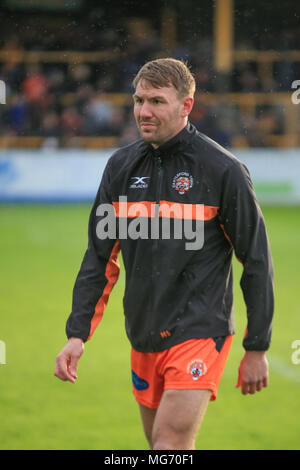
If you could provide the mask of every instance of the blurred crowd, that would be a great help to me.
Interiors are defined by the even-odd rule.
[[[28,28],[27,35],[23,32],[22,38],[15,34],[3,41],[0,51],[12,51],[11,58],[0,59],[0,77],[7,85],[7,105],[1,107],[0,136],[38,136],[51,139],[60,147],[69,146],[74,137],[113,136],[117,138],[118,145],[124,145],[138,138],[130,102],[122,106],[111,103],[107,96],[112,93],[132,93],[131,83],[135,74],[144,62],[160,55],[163,48],[157,33],[143,24],[142,28],[135,28],[126,38],[121,30],[106,30],[101,34],[95,32],[91,27],[89,31],[77,31],[79,38],[85,38],[85,41],[68,42],[68,34],[64,39],[58,34],[43,34],[43,40],[37,41],[32,29]],[[220,103],[209,105],[200,100],[204,93],[218,91],[218,78],[212,63],[212,44],[210,40],[203,39],[191,47],[182,46],[169,51],[171,56],[186,60],[194,73],[199,93],[190,119],[198,129],[226,147],[230,147],[235,136],[244,136],[250,146],[267,146],[266,135],[273,134],[281,135],[284,131],[284,111],[279,105],[257,106],[254,113],[241,109],[237,105]],[[265,80],[260,79],[254,63],[242,63],[235,68],[229,78],[229,91],[249,93],[285,91],[290,90],[292,81],[297,78],[298,71],[295,64],[286,61],[277,64],[273,74]],[[80,62],[71,64],[62,62],[26,63],[16,58],[15,52],[26,50],[34,51],[45,50],[57,51],[76,49],[77,44],[77,49],[111,51],[111,58],[101,62]],[[287,33],[285,39],[287,49],[292,48],[293,37]],[[280,48],[284,47],[283,40]]]

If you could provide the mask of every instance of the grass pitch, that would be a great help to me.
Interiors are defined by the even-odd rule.
[[[70,312],[73,284],[86,247],[89,205],[56,206],[0,205],[0,261],[0,307],[1,311],[0,336],[6,347],[6,365],[0,364],[0,449],[104,449],[109,450],[148,449],[142,430],[138,409],[131,392],[130,363],[130,347],[125,334],[122,304],[125,270],[121,270],[120,278],[113,291],[102,321],[91,340],[86,345],[78,370],[79,379],[75,385],[59,381],[53,374],[55,358],[66,342],[65,321]],[[270,367],[270,387],[255,395],[242,396],[239,389],[235,388],[238,366],[243,354],[241,343],[246,324],[245,308],[239,285],[241,265],[234,261],[236,335],[220,387],[217,401],[210,404],[197,440],[197,449],[299,449],[300,422],[299,415],[300,366],[292,363],[292,342],[300,337],[299,293],[300,227],[300,208],[263,208],[275,264],[275,312],[272,343],[268,356]]]

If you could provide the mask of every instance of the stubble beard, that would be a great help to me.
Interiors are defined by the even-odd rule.
[[[151,144],[154,146],[158,146],[160,145],[160,141],[156,133],[150,132],[148,132],[144,130],[139,126],[139,132],[142,139],[143,140],[147,143]]]

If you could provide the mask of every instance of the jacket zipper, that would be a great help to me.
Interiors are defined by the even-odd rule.
[[[152,240],[152,291],[151,295],[152,301],[152,314],[154,319],[156,316],[153,310],[154,306],[155,293],[156,289],[156,280],[158,268],[158,254],[159,238]],[[157,225],[159,228],[159,207],[160,203],[162,186],[163,176],[163,171],[162,160],[160,156],[157,156],[155,160],[157,168],[157,183],[156,196],[155,215],[155,219],[158,219]],[[156,332],[150,324],[150,336],[153,350],[155,350],[154,337]]]

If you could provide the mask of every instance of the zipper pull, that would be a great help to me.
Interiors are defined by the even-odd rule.
[[[160,156],[157,156],[157,165],[160,170],[162,166],[162,160]]]

